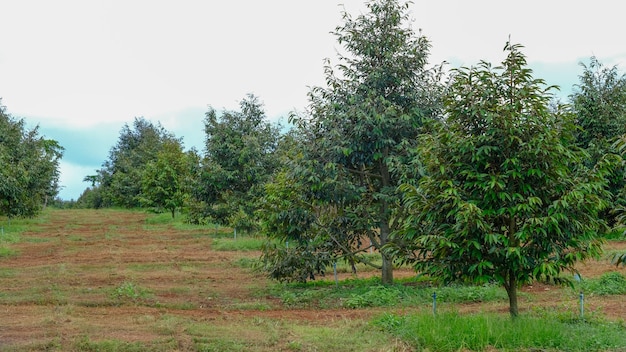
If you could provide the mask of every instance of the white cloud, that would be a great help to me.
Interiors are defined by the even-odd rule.
[[[246,93],[253,93],[265,100],[268,116],[274,116],[306,106],[308,86],[323,85],[322,60],[326,57],[335,58],[336,40],[330,33],[341,21],[339,1],[296,2],[287,0],[210,2],[206,1],[127,1],[115,0],[104,2],[74,0],[44,1],[4,0],[2,5],[3,19],[0,23],[0,32],[4,33],[0,54],[0,92],[5,104],[18,115],[38,117],[44,122],[76,129],[92,126],[100,122],[127,122],[138,116],[148,117],[198,106],[233,109]],[[431,62],[451,61],[470,66],[483,59],[497,63],[502,60],[502,48],[508,37],[526,47],[524,51],[530,62],[556,63],[578,61],[593,55],[619,63],[626,59],[626,49],[616,43],[622,42],[621,13],[607,0],[589,2],[556,0],[550,1],[533,0],[519,3],[492,0],[472,1],[453,0],[436,2],[416,2],[410,7],[415,26],[433,41]],[[362,0],[341,1],[349,13],[357,14],[366,10]]]

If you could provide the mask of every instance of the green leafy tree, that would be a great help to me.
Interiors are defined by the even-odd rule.
[[[95,185],[94,186],[88,187],[83,191],[76,201],[74,207],[84,209],[99,209],[105,206],[100,186]]]
[[[156,160],[149,162],[145,167],[142,178],[142,189],[141,198],[142,202],[145,206],[152,207],[158,210],[165,209],[170,211],[173,219],[177,209],[182,208],[188,195],[187,177],[188,171],[188,163],[181,144],[174,141],[166,141],[163,145],[161,150],[157,153]]]
[[[582,64],[583,72],[579,77],[579,83],[575,87],[574,91],[570,98],[571,107],[576,117],[576,122],[580,127],[576,140],[577,144],[588,151],[590,158],[586,163],[593,166],[607,154],[617,153],[613,145],[616,138],[626,134],[626,76],[619,73],[617,66],[606,67],[592,56],[588,65]],[[626,203],[626,197],[624,193],[626,168],[620,167],[610,178],[610,191],[613,196],[611,206],[600,215],[611,225],[616,225],[616,214],[613,209],[623,207]]]
[[[312,138],[309,131],[301,130],[296,127],[281,138],[276,156],[282,166],[264,186],[264,196],[260,199],[257,214],[261,221],[262,231],[270,240],[265,244],[261,258],[264,270],[268,273],[269,277],[281,281],[290,281],[305,282],[325,273],[327,267],[337,260],[343,258],[354,262],[358,261],[357,253],[350,244],[361,240],[354,228],[348,225],[347,217],[337,216],[337,206],[325,201],[331,197],[342,198],[338,188],[324,187],[324,182],[316,182],[312,185],[311,181],[325,177],[324,172],[311,154],[315,152],[305,140]]]
[[[196,214],[191,214],[193,220],[208,218],[218,223],[249,231],[257,227],[254,215],[256,199],[261,195],[262,186],[274,172],[278,164],[273,156],[280,133],[280,127],[267,122],[262,103],[253,95],[248,95],[240,104],[240,111],[225,111],[220,115],[212,108],[206,113],[205,124],[206,141],[205,146],[205,155],[200,168],[196,170],[197,180],[193,193],[196,203],[195,210]]]
[[[119,206],[129,208],[141,206],[142,183],[143,174],[147,165],[156,161],[159,152],[163,150],[163,146],[169,143],[179,144],[183,143],[159,124],[156,125],[143,118],[135,118],[132,129],[128,124],[123,125],[118,142],[111,150],[109,154],[109,159],[105,161],[95,178],[104,206]]]
[[[294,120],[301,130],[310,131],[305,162],[300,164],[310,170],[301,172],[307,184],[303,186],[317,191],[312,195],[328,211],[326,221],[328,227],[336,229],[327,242],[336,242],[346,249],[343,255],[354,252],[363,238],[379,249],[388,243],[394,227],[392,220],[400,205],[397,187],[402,177],[400,166],[406,162],[407,152],[417,140],[423,121],[438,116],[440,89],[436,82],[435,71],[426,68],[430,44],[425,37],[415,33],[409,23],[408,4],[393,0],[380,0],[367,3],[369,12],[353,18],[347,13],[343,14],[344,23],[333,32],[346,53],[340,56],[338,65],[332,67],[329,60],[325,66],[327,88],[316,87],[311,91],[308,115]],[[382,252],[381,277],[384,284],[393,283],[393,257]]]
[[[37,127],[30,130],[26,129],[24,120],[17,120],[13,118],[6,112],[6,108],[0,104],[0,166],[0,206],[0,214],[6,215],[10,217],[17,216],[23,216],[28,217],[36,215],[42,207],[46,205],[48,201],[52,201],[58,192],[59,170],[59,163],[64,149],[55,141],[40,136]]]
[[[606,67],[595,57],[591,57],[589,65],[582,64],[583,72],[579,77],[580,82],[576,85],[573,93],[570,97],[571,105],[576,116],[576,123],[582,128],[577,136],[577,143],[584,148],[595,147],[601,149],[599,155],[610,147],[611,140],[626,133],[626,76],[619,74],[618,66]]]
[[[419,159],[424,165],[426,173],[417,186],[407,184],[401,187],[409,214],[403,227],[397,235],[411,246],[390,249],[413,264],[416,270],[444,281],[466,280],[477,283],[498,282],[507,290],[512,317],[518,314],[517,290],[519,285],[535,280],[550,279],[558,282],[567,281],[559,276],[563,270],[573,270],[576,262],[601,253],[601,241],[597,236],[606,228],[597,213],[607,205],[606,179],[611,163],[598,163],[595,170],[589,170],[581,163],[587,155],[572,145],[573,129],[572,116],[562,109],[550,110],[551,87],[546,87],[543,80],[534,78],[518,45],[506,44],[507,57],[498,68],[482,61],[477,67],[454,70],[445,100],[446,122],[434,127],[435,133],[421,136]]]
[[[626,134],[625,134],[616,138],[612,146],[615,151],[621,156],[620,165],[623,170],[626,165],[626,160],[624,157],[626,154]],[[616,222],[617,220],[616,228],[622,229],[624,237],[626,234],[626,207],[623,203],[616,206],[614,213],[616,214]],[[622,265],[626,265],[626,253],[616,253],[613,257],[613,263],[618,266]]]

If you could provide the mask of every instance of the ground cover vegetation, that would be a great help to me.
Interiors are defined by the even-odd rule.
[[[1,298],[6,305],[34,304],[39,307],[81,307],[197,310],[224,304],[230,310],[273,311],[277,304],[286,309],[323,310],[367,309],[368,320],[374,310],[407,309],[429,303],[436,288],[441,303],[498,304],[506,296],[511,317],[521,316],[518,300],[531,304],[532,287],[543,287],[575,299],[579,290],[601,298],[624,295],[622,266],[626,261],[626,247],[622,245],[626,208],[624,152],[626,148],[626,77],[615,67],[605,67],[594,57],[585,65],[568,103],[556,100],[551,88],[528,68],[522,45],[506,41],[501,64],[481,62],[470,68],[428,63],[431,42],[411,25],[409,4],[398,0],[375,0],[367,3],[368,11],[355,17],[343,12],[343,23],[332,32],[340,46],[337,64],[329,59],[324,63],[326,87],[312,87],[306,110],[290,114],[288,127],[269,122],[260,99],[252,94],[243,98],[237,111],[217,111],[210,107],[204,117],[206,139],[202,151],[184,148],[183,140],[141,116],[122,127],[119,138],[99,171],[84,178],[91,184],[75,202],[52,201],[58,192],[58,166],[64,148],[11,116],[0,103],[0,215],[3,220],[0,261],[20,260],[33,251],[41,261],[25,269],[50,274],[8,288]],[[387,315],[374,323],[384,348],[445,350],[497,348],[577,349],[566,342],[581,327],[555,313],[541,314],[531,311],[514,329],[539,319],[555,323],[551,328],[564,330],[561,342],[518,342],[499,331],[470,342],[464,337],[446,347],[433,340],[410,339],[407,333],[419,328],[410,315]],[[184,319],[185,331],[164,327],[170,334],[165,340],[124,338],[94,342],[90,332],[72,343],[73,348],[127,350],[179,345],[196,350],[247,350],[254,339],[269,350],[284,339],[282,320],[247,321],[246,328],[272,337],[248,336],[246,342],[230,338],[218,343],[207,323]],[[259,295],[252,300],[228,277],[203,277],[213,264],[228,272],[247,272]],[[582,322],[605,342],[624,324],[599,318]],[[143,213],[115,210],[142,208],[158,214],[131,224],[110,225],[107,214],[115,211],[134,219]],[[67,289],[80,284],[69,277],[87,275],[97,265],[104,265],[98,288],[82,286],[80,294]],[[138,279],[147,275],[170,275],[174,269],[186,279],[164,293],[157,283]],[[90,260],[82,256],[84,266],[61,261],[82,252],[80,245],[109,251]],[[607,261],[607,254],[615,267],[587,279],[580,265]],[[88,223],[77,221],[71,212],[41,212],[49,203],[59,207],[101,209],[97,214],[75,209]],[[236,297],[231,300],[212,295],[218,284],[197,288],[197,282],[218,282]],[[450,324],[472,325],[475,318],[452,314],[440,317]],[[309,336],[318,342],[295,341],[290,350],[310,350],[321,346],[317,336]],[[615,343],[580,344],[590,349],[611,350],[623,342],[617,338]],[[349,323],[349,330],[361,337],[370,333],[372,326]],[[146,255],[155,260],[126,266],[125,256]],[[490,332],[500,316],[478,316]],[[55,221],[64,228],[46,227],[49,214],[74,222]],[[17,265],[10,263],[2,276],[15,278]],[[360,273],[368,273],[368,280],[345,280]],[[81,230],[98,228],[97,240]],[[137,253],[125,253],[124,245],[142,249]],[[37,284],[38,279],[53,283],[46,288]],[[566,283],[571,289],[560,289],[552,285]],[[388,333],[398,337],[398,344],[390,342]],[[208,243],[215,258],[205,256]],[[184,304],[176,297],[193,298]],[[32,234],[24,238],[21,226]],[[418,321],[427,313],[416,312]],[[178,341],[175,332],[188,340]],[[293,328],[290,333],[305,336]]]
[[[304,283],[282,283],[268,278],[258,267],[261,243],[252,248],[235,244],[256,237],[249,235],[234,237],[232,228],[188,224],[183,217],[171,218],[170,214],[153,214],[144,210],[82,209],[59,210],[48,208],[36,219],[13,219],[11,230],[19,232],[5,247],[15,250],[16,255],[0,258],[0,308],[0,348],[4,351],[173,351],[392,351],[525,350],[618,351],[625,347],[624,298],[626,268],[616,268],[607,257],[578,266],[582,279],[571,288],[538,283],[521,287],[519,296],[522,308],[517,320],[507,318],[507,294],[496,284],[474,285],[459,282],[451,285],[441,285],[415,273],[411,267],[397,268],[393,285],[383,285],[377,269],[363,267],[356,276],[346,264],[338,273],[337,282],[332,274]],[[626,241],[611,240],[604,245],[608,250],[626,248]],[[579,293],[585,293],[585,310],[583,318],[579,312]],[[437,295],[436,314],[433,314],[433,293]]]

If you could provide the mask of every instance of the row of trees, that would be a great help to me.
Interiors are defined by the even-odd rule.
[[[6,107],[2,105],[0,99],[0,216],[15,217],[28,217],[36,215],[42,208],[58,194],[59,188],[59,163],[64,149],[55,140],[47,139],[39,135],[38,127],[31,129],[26,128],[24,120],[14,118],[6,112]]]
[[[182,140],[167,131],[159,124],[155,124],[143,118],[136,118],[132,127],[127,124],[122,128],[118,142],[111,150],[109,156],[98,173],[85,178],[91,185],[76,202],[78,206],[99,208],[113,206],[131,208],[141,207],[152,208],[157,211],[169,211],[173,216],[185,206],[189,221],[195,223],[217,223],[251,231],[258,228],[254,219],[255,202],[262,190],[262,185],[267,182],[279,163],[274,157],[280,134],[280,126],[266,122],[261,102],[252,94],[240,102],[241,111],[225,111],[219,117],[214,109],[209,109],[204,120],[206,136],[204,156],[194,149],[185,152]]]
[[[508,292],[512,316],[517,314],[517,286],[528,281],[548,279],[559,281],[564,270],[573,270],[574,262],[600,254],[602,233],[620,222],[620,211],[625,202],[623,161],[620,156],[625,144],[614,141],[626,133],[626,79],[614,68],[606,68],[594,58],[584,69],[569,105],[558,102],[543,80],[534,78],[519,45],[506,43],[503,63],[495,67],[486,62],[445,72],[443,66],[428,67],[430,41],[410,27],[408,4],[393,0],[376,0],[367,4],[369,12],[354,18],[344,12],[344,23],[333,32],[345,50],[337,65],[325,62],[326,87],[311,89],[307,111],[290,116],[291,127],[285,133],[281,126],[268,123],[259,98],[249,95],[240,103],[240,111],[208,111],[204,120],[206,137],[203,154],[193,150],[183,152],[182,142],[158,126],[137,118],[132,129],[125,125],[118,143],[97,175],[86,178],[94,183],[78,201],[91,206],[147,206],[171,211],[172,217],[184,205],[190,221],[218,223],[249,231],[259,231],[270,237],[261,260],[271,277],[281,280],[305,281],[323,273],[334,261],[361,262],[380,268],[382,283],[393,283],[393,263],[410,263],[419,271],[441,281],[499,282]],[[364,254],[374,247],[383,259],[379,265]]]
[[[127,124],[122,128],[118,142],[110,151],[108,160],[103,163],[103,167],[94,175],[86,176],[85,181],[91,182],[92,187],[86,189],[77,201],[78,206],[97,208],[115,206],[131,208],[138,207],[150,207],[171,212],[173,216],[184,203],[188,193],[188,185],[187,178],[195,156],[194,151],[184,153],[182,141],[159,125],[142,118],[136,118],[133,123],[133,129]]]

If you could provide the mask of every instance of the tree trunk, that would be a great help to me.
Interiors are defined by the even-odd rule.
[[[513,269],[509,269],[508,274],[508,283],[505,283],[505,287],[509,298],[509,308],[510,314],[512,318],[516,318],[518,315],[517,283],[517,280]],[[510,216],[508,220],[509,246],[519,247],[520,244],[518,239],[515,236],[517,229],[515,216]]]
[[[514,275],[510,275],[508,282],[505,286],[509,300],[509,311],[512,318],[516,318],[518,315],[518,310],[517,287],[517,282]]]
[[[382,275],[381,280],[382,284],[386,285],[390,285],[393,284],[393,264],[392,259],[387,257],[389,256],[383,254],[382,257]]]
[[[383,253],[382,248],[388,242],[389,238],[389,232],[390,232],[388,223],[385,221],[381,221],[380,228],[380,246],[379,250],[381,254],[382,258],[382,270],[381,280],[382,284],[387,285],[393,284],[393,263],[392,259],[387,254]]]
[[[173,207],[171,210],[172,219],[176,218],[175,217],[175,209],[177,208]]]
[[[389,207],[387,201],[383,199],[381,201],[380,216],[380,246],[379,250],[382,257],[382,271],[381,280],[382,284],[387,285],[393,284],[393,261],[391,257],[384,253],[385,252],[381,249],[388,243],[390,234],[389,221],[390,223],[389,214]],[[383,189],[391,185],[391,177],[387,165],[382,161],[387,159],[389,155],[389,151],[386,147],[383,151],[384,158],[379,159],[379,163],[381,178]]]

